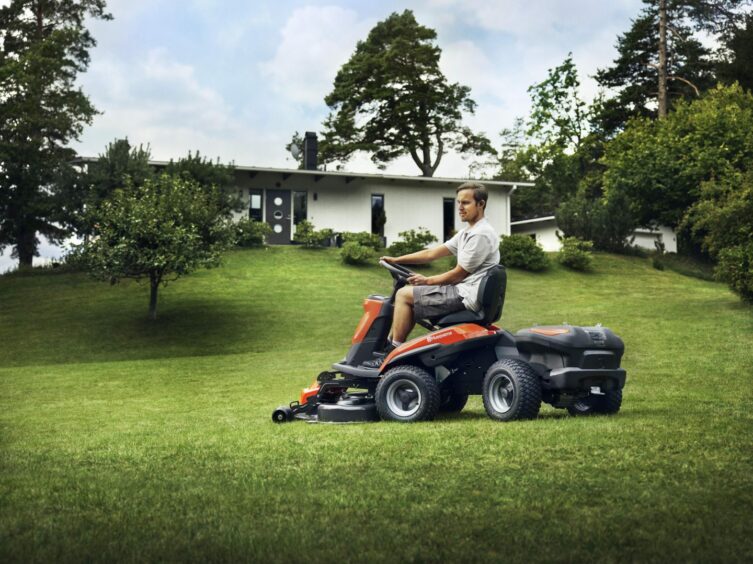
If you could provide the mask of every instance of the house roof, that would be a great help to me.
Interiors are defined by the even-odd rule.
[[[555,220],[555,215],[546,216],[535,218],[524,220],[515,221],[510,223],[511,226],[528,224],[539,223],[543,223],[543,222]]]
[[[252,177],[258,174],[279,174],[285,179],[294,176],[307,176],[312,177],[316,181],[326,177],[341,178],[347,183],[356,180],[365,180],[370,179],[382,181],[415,184],[450,184],[454,185],[476,179],[469,179],[396,175],[334,171],[291,169],[234,165],[235,171],[248,171]],[[527,182],[504,181],[494,180],[477,180],[485,185],[505,188],[510,193],[520,186],[533,186],[535,183]],[[74,162],[89,163],[98,161],[98,157],[79,157]],[[152,166],[167,166],[169,161],[149,161]]]

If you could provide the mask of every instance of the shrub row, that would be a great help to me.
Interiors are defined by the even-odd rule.
[[[502,236],[499,247],[501,264],[536,272],[545,270],[550,266],[549,259],[541,246],[532,237],[525,235]],[[363,231],[364,232],[344,232],[340,234],[343,244],[340,254],[342,261],[347,264],[356,265],[368,264],[383,250],[382,239],[379,235]],[[562,246],[557,258],[560,263],[569,268],[582,271],[589,270],[592,264],[592,243],[573,237],[565,237],[562,241]],[[397,241],[388,247],[386,251],[390,256],[399,256],[417,252],[426,248],[429,244],[437,242],[437,238],[426,228],[420,227],[416,230],[410,230],[398,233],[402,240]],[[297,225],[293,240],[307,248],[316,248],[331,244],[334,233],[332,229],[316,230],[311,222],[304,220]],[[266,223],[245,219],[238,222],[238,245],[245,247],[261,247],[272,230]]]

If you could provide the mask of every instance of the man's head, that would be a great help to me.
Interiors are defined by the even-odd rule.
[[[484,213],[488,198],[488,192],[485,186],[479,183],[469,182],[461,185],[456,189],[458,208],[460,217],[462,221],[466,221],[472,225],[484,217]]]

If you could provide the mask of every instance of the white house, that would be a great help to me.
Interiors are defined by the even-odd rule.
[[[266,240],[271,244],[291,244],[297,223],[305,219],[313,223],[316,229],[330,228],[336,232],[370,232],[382,235],[388,245],[398,240],[400,232],[425,227],[442,243],[463,226],[457,214],[455,189],[467,179],[353,173],[304,169],[286,169],[245,166],[235,166],[235,184],[245,209],[236,214],[236,218],[247,217],[268,223],[274,231]],[[510,195],[519,186],[532,186],[531,183],[482,180],[489,192],[486,216],[500,235],[510,235]],[[163,161],[151,161],[152,165],[159,169],[168,165]],[[98,159],[87,157],[77,160],[83,164],[90,163]],[[386,221],[379,222],[383,210]]]
[[[530,235],[539,243],[545,251],[552,252],[560,251],[560,242],[557,236],[557,226],[555,216],[546,216],[525,220],[511,222],[511,233],[516,234]],[[635,230],[633,245],[650,250],[655,250],[655,242],[660,241],[665,245],[666,252],[677,253],[677,247],[676,234],[672,229],[666,226],[660,226],[655,229],[642,227]]]
[[[306,218],[318,229],[330,228],[337,232],[352,232],[365,231],[384,235],[388,245],[399,239],[398,232],[425,227],[441,241],[448,239],[455,231],[462,228],[457,212],[455,188],[467,180],[451,178],[436,178],[307,170],[280,169],[238,166],[235,170],[239,194],[248,207],[248,216],[269,223],[274,230],[268,241],[273,244],[288,244],[291,240],[296,224]],[[486,180],[482,182],[490,192],[486,215],[499,234],[510,234],[510,195],[521,183]],[[382,209],[386,220],[382,228],[379,221]]]

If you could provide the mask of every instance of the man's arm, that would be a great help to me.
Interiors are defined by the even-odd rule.
[[[444,245],[436,245],[438,246],[398,257],[382,256],[381,260],[398,264],[423,264],[434,261],[439,258],[451,255],[450,250]]]
[[[412,285],[453,285],[458,283],[465,279],[470,273],[458,265],[451,270],[440,274],[428,277],[419,274],[409,277],[408,282]]]

